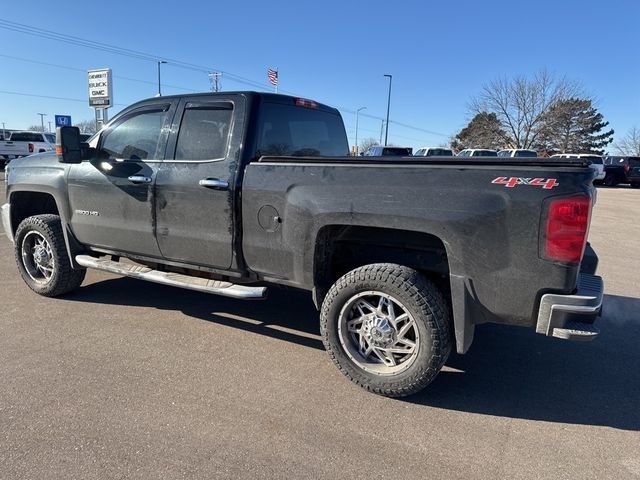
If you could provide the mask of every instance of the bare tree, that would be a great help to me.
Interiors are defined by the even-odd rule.
[[[367,138],[363,139],[360,143],[359,152],[362,153],[366,152],[370,147],[379,145],[379,141],[372,137],[371,138]]]
[[[531,79],[521,75],[511,79],[504,77],[494,80],[483,86],[481,93],[471,100],[469,108],[474,115],[484,112],[495,113],[506,135],[506,147],[515,148],[531,148],[536,142],[544,115],[552,105],[561,100],[573,97],[580,96],[582,89],[577,82],[570,81],[565,78],[555,79],[547,70],[542,70]]]
[[[633,126],[621,139],[616,141],[613,145],[615,149],[620,155],[629,156],[640,156],[640,129],[635,126]]]
[[[44,131],[41,125],[31,125],[28,129],[28,131],[37,132],[44,132]]]
[[[79,128],[81,133],[86,134],[92,134],[96,132],[96,125],[94,120],[84,120],[74,124],[74,126],[76,126]]]

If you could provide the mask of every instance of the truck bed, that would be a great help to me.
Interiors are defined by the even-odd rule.
[[[496,322],[530,326],[534,324],[540,296],[546,292],[570,293],[576,288],[578,268],[541,259],[539,241],[544,201],[552,196],[592,193],[593,172],[586,161],[577,159],[411,157],[394,159],[369,157],[312,158],[308,157],[264,157],[247,165],[244,176],[242,199],[243,253],[248,266],[266,279],[285,280],[298,287],[312,289],[317,260],[317,240],[323,229],[344,225],[347,229],[359,226],[395,232],[400,235],[418,232],[440,241],[446,251],[446,261],[453,288],[463,288],[473,300],[475,323]],[[514,185],[509,184],[511,178],[524,180]],[[554,179],[553,186],[545,188],[545,181]],[[268,223],[273,216],[280,223]]]

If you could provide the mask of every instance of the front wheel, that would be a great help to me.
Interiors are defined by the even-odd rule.
[[[434,284],[415,270],[395,264],[371,264],[354,270],[341,277],[331,288],[324,300],[321,313],[321,331],[324,345],[333,361],[344,374],[355,383],[375,393],[391,397],[401,397],[413,394],[423,389],[437,376],[448,356],[452,345],[449,311],[441,292]]]
[[[15,252],[16,262],[22,277],[26,284],[35,292],[43,296],[52,297],[67,293],[79,287],[85,277],[86,269],[72,269],[67,253],[60,219],[57,215],[45,214],[30,217],[22,221],[17,229],[15,237]]]

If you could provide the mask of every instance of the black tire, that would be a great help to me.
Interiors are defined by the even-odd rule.
[[[640,183],[637,183],[634,182],[630,183],[631,188],[640,188]]]
[[[603,179],[603,184],[608,187],[613,187],[617,186],[618,182],[616,176],[611,174],[606,174],[604,180]]]
[[[53,297],[67,293],[79,287],[84,279],[87,269],[72,269],[68,256],[59,215],[45,214],[30,217],[22,221],[17,229],[15,237],[15,256],[19,271],[26,284],[35,292],[42,296]],[[36,261],[36,252],[39,248],[42,253],[37,258],[41,261]],[[37,246],[33,246],[37,242],[41,243]]]
[[[400,265],[383,263],[363,266],[344,275],[333,285],[323,301],[321,312],[321,332],[325,348],[341,372],[353,382],[374,393],[390,397],[401,397],[417,393],[431,383],[443,366],[451,350],[452,338],[449,309],[440,290],[429,280],[415,270]],[[364,315],[359,299],[376,298],[372,293],[380,293],[379,298],[386,297],[393,302],[394,309],[400,308],[407,313],[414,335],[413,355],[408,360],[400,358],[397,366],[385,366],[381,360],[385,358],[395,365],[394,353],[381,355],[380,359],[362,355],[362,337],[368,323],[379,320],[371,320],[370,316],[378,317],[376,313]],[[368,352],[380,337],[380,331],[374,332],[375,326],[368,329],[369,340],[364,344]],[[387,343],[400,339],[399,324],[395,322]],[[361,325],[360,330],[349,330],[357,324]],[[384,347],[396,348],[397,342]],[[376,361],[380,363],[379,367],[374,366]],[[395,317],[399,320],[404,314]]]

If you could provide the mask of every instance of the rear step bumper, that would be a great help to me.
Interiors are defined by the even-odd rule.
[[[77,263],[83,267],[96,269],[156,283],[184,288],[197,291],[241,299],[264,299],[267,291],[266,287],[249,286],[191,276],[175,273],[158,271],[139,265],[121,263],[107,259],[93,257],[88,255],[79,255],[75,257]]]
[[[545,335],[564,339],[584,341],[593,340],[600,331],[592,324],[601,313],[604,290],[603,282],[601,277],[585,273],[580,273],[578,281],[578,288],[575,295],[544,294],[541,299],[536,328],[536,332]]]

